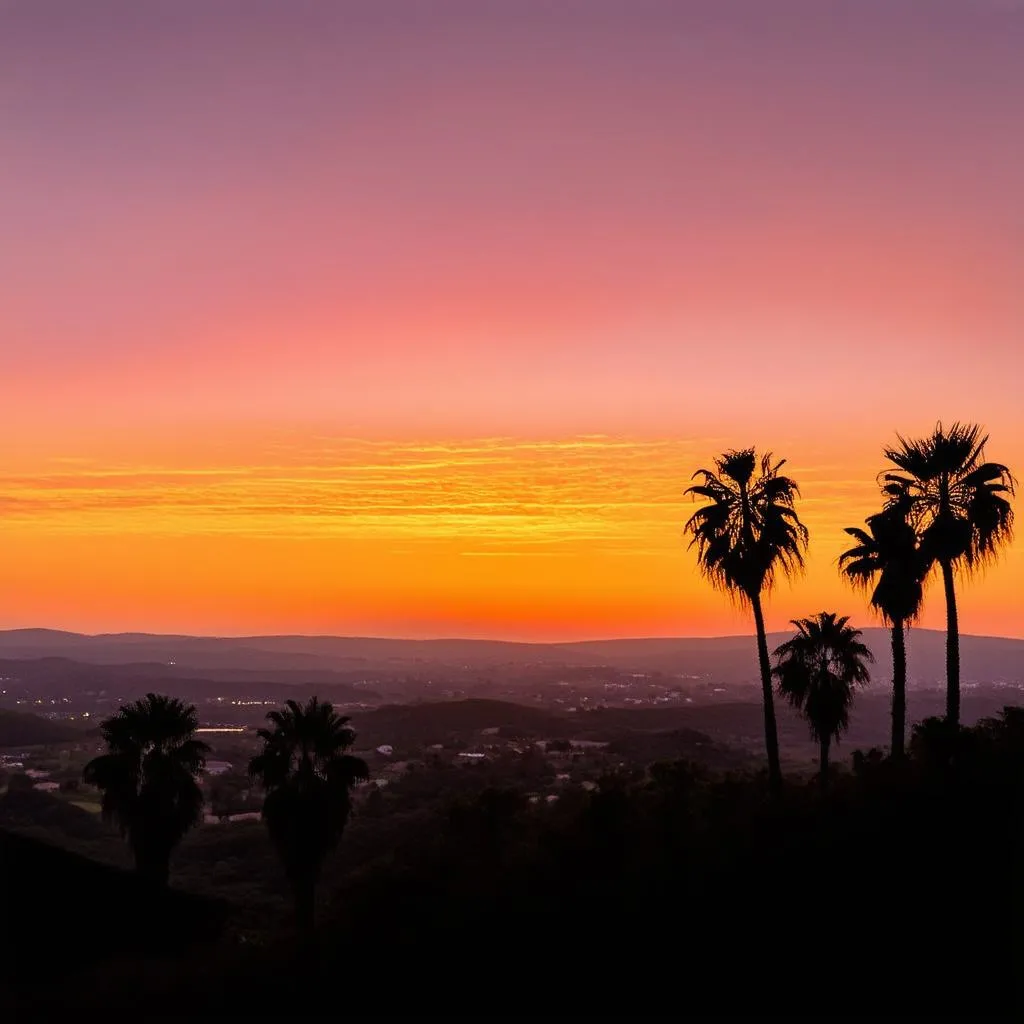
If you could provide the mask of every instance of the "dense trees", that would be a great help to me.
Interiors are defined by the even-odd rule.
[[[702,468],[692,476],[701,480],[685,492],[707,502],[691,516],[684,527],[696,549],[701,571],[712,584],[751,608],[754,615],[762,690],[765,736],[770,784],[775,793],[781,788],[781,768],[772,687],[772,678],[761,597],[771,590],[778,577],[790,576],[801,570],[809,533],[794,511],[799,489],[795,481],[779,473],[786,460],[773,462],[771,452],[758,459],[754,449],[728,451],[716,460],[716,472]]]
[[[898,445],[885,448],[885,456],[899,472],[884,473],[884,488],[891,508],[907,508],[910,519],[920,539],[920,549],[929,563],[940,566],[947,612],[947,720],[954,725],[960,724],[960,678],[959,633],[955,581],[956,573],[969,573],[990,561],[1010,538],[1014,514],[1009,499],[1016,483],[1007,466],[985,460],[985,448],[988,438],[977,425],[956,423],[947,428],[939,423],[928,437],[916,439],[898,436]]]
[[[452,815],[439,808],[413,835],[397,832],[384,855],[340,883],[344,897],[321,919],[317,960],[296,960],[292,939],[268,921],[259,941],[199,950],[190,961],[176,958],[135,971],[116,961],[106,969],[104,986],[83,975],[78,957],[40,958],[43,995],[56,990],[54,979],[64,962],[79,968],[65,986],[64,1005],[79,1012],[113,1005],[147,1019],[154,1007],[202,1006],[206,1014],[264,1016],[295,1011],[295,977],[319,991],[345,977],[371,980],[349,987],[347,1009],[356,1017],[414,1014],[429,986],[458,960],[457,997],[476,1002],[499,990],[509,1013],[542,1006],[565,1017],[650,1016],[678,994],[679,963],[686,965],[685,1009],[695,1016],[721,1015],[723,957],[746,981],[728,996],[728,1011],[784,1017],[841,995],[847,1012],[932,1017],[1012,1017],[1016,992],[999,979],[1013,978],[1014,941],[1021,919],[1016,906],[1024,725],[1019,709],[1010,709],[952,739],[942,719],[915,733],[904,763],[868,754],[855,773],[834,773],[828,795],[794,778],[778,800],[765,802],[761,780],[698,770],[683,763],[658,764],[633,777],[610,777],[597,791],[551,805],[524,803],[514,792],[482,792]],[[778,985],[779,962],[750,938],[764,920],[772,922],[773,941],[780,950],[799,950],[800,987]],[[956,966],[935,983],[935,965],[948,955],[951,929],[970,938],[957,946]],[[599,933],[627,937],[603,960],[582,940]],[[872,963],[850,985],[849,965],[871,949]],[[601,985],[579,983],[585,970],[601,972]],[[34,1019],[57,1019],[50,1006],[33,1008]],[[52,918],[38,932],[43,942],[55,930]],[[668,922],[674,926],[671,942],[661,939]],[[792,885],[765,884],[772,879],[793,879]],[[26,919],[41,919],[35,904]],[[379,973],[385,955],[390,973]]]
[[[794,637],[780,645],[774,653],[778,661],[773,671],[781,695],[803,714],[820,749],[819,777],[823,789],[827,787],[830,745],[847,729],[856,686],[866,684],[870,678],[868,665],[873,659],[871,652],[860,640],[861,632],[849,626],[847,617],[840,617],[833,613],[823,612],[814,617],[792,620],[797,631]]]
[[[346,753],[356,736],[347,717],[337,715],[331,704],[314,698],[304,705],[290,699],[284,708],[266,715],[272,727],[258,730],[264,750],[250,761],[250,775],[266,789],[263,817],[292,887],[298,927],[308,938],[313,928],[315,888],[324,859],[339,843],[351,810],[351,791],[355,784],[370,776],[366,762]]]
[[[102,791],[102,811],[105,818],[116,822],[131,847],[137,870],[160,885],[167,885],[170,855],[185,833],[201,819],[203,796],[196,777],[203,769],[209,747],[195,737],[198,721],[196,709],[175,698],[151,693],[141,700],[126,705],[101,724],[101,733],[109,751],[85,765],[83,780]]]

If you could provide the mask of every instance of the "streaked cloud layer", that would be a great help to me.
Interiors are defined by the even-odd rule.
[[[173,464],[104,464],[83,457],[49,459],[36,474],[0,476],[5,533],[11,545],[7,577],[17,582],[6,598],[23,616],[35,597],[40,613],[55,600],[64,600],[76,625],[101,629],[109,601],[128,625],[142,627],[157,605],[175,628],[241,630],[248,624],[271,629],[363,630],[431,635],[452,630],[477,635],[554,636],[617,633],[711,632],[743,626],[743,618],[698,580],[681,528],[694,506],[683,494],[690,473],[724,446],[721,438],[683,440],[588,436],[536,441],[510,438],[420,442],[386,442],[323,436],[302,441],[269,437],[246,445],[247,462],[204,460],[202,446],[187,460]],[[771,606],[776,625],[810,607],[858,604],[837,581],[834,563],[845,539],[841,528],[859,521],[876,502],[875,467],[826,462],[828,446],[793,439],[797,457],[790,467],[803,486],[801,511],[814,537],[807,577],[794,587],[782,587]],[[1013,629],[1017,551],[987,579],[982,602],[965,597],[965,617],[978,627],[1006,608],[1005,628]],[[41,561],[64,574],[59,588],[35,573]],[[935,598],[928,619],[938,625],[942,609]],[[132,594],[149,594],[147,603],[132,607]]]
[[[651,521],[679,500],[682,456],[694,446],[676,443],[584,437],[560,441],[527,442],[506,438],[446,444],[389,443],[325,438],[308,450],[266,451],[273,460],[289,454],[290,460],[231,466],[105,466],[77,460],[72,470],[58,466],[38,475],[0,478],[8,526],[89,533],[135,529],[151,532],[271,534],[277,536],[371,538],[461,539],[469,544],[527,549],[550,544],[611,542],[626,545],[649,533]]]

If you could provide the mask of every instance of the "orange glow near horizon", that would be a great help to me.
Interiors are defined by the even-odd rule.
[[[373,442],[323,438],[305,443],[264,440],[259,463],[197,452],[172,464],[102,463],[83,458],[53,458],[43,473],[5,478],[7,578],[0,616],[4,626],[51,624],[88,632],[119,630],[237,634],[294,632],[557,640],[607,636],[708,635],[748,631],[748,617],[700,579],[680,530],[693,505],[681,496],[690,473],[723,446],[719,438],[685,442],[592,436],[540,441]],[[844,543],[843,525],[856,525],[878,502],[870,449],[839,460],[832,446],[793,441],[785,448],[804,495],[799,508],[813,535],[806,576],[779,588],[769,604],[769,627],[783,629],[788,618],[834,607],[869,625],[865,601],[838,582],[834,562]],[[964,631],[1023,635],[1018,580],[1022,553],[1018,542],[983,579],[963,585],[961,613]],[[933,586],[924,625],[942,627],[941,593]]]

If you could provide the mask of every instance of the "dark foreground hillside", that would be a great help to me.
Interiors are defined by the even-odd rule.
[[[37,984],[49,989],[71,973],[94,968],[128,952],[163,957],[219,937],[227,909],[213,900],[173,890],[158,891],[133,874],[91,860],[28,837],[0,828],[0,976],[9,986],[16,982],[28,983],[30,995]]]
[[[490,790],[452,805],[425,838],[422,832],[349,878],[322,910],[318,952],[304,955],[281,922],[259,934],[229,921],[220,941],[204,925],[207,904],[133,902],[129,879],[112,871],[62,883],[66,892],[88,887],[91,902],[66,905],[18,896],[43,949],[64,935],[66,971],[49,973],[46,985],[22,985],[22,1011],[44,1017],[71,1010],[148,1019],[267,1014],[322,1019],[367,1019],[398,1014],[454,1018],[501,1014],[618,1017],[744,1013],[823,1017],[839,1014],[1005,1017],[1021,1009],[1024,721],[1019,711],[953,737],[933,727],[904,765],[868,755],[822,799],[815,785],[792,783],[778,803],[768,800],[760,778],[710,775],[686,763],[660,764],[645,773],[607,777],[597,791],[551,807],[532,805],[512,790]],[[44,892],[46,879],[66,877],[66,864],[23,855],[15,870],[24,891]],[[165,950],[126,949],[117,937],[173,936]],[[77,950],[101,951],[104,963],[77,963]]]

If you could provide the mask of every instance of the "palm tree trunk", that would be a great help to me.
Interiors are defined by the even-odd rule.
[[[819,782],[823,793],[827,791],[828,786],[830,737],[825,737],[820,742]]]
[[[900,619],[893,622],[891,633],[893,664],[892,718],[891,755],[894,759],[903,759],[905,752],[906,692],[906,674],[907,670],[904,621]]]
[[[960,718],[960,669],[958,615],[952,563],[944,560],[941,565],[945,593],[947,626],[946,647],[947,688],[946,703],[946,721],[953,726],[959,726]]]
[[[777,794],[781,791],[782,779],[776,718],[775,716],[770,662],[760,594],[754,594],[751,599],[755,620],[759,663],[762,687],[765,739],[768,764],[770,789],[773,794]]]

